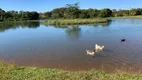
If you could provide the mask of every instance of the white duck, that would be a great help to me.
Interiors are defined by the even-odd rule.
[[[90,50],[85,50],[87,51],[87,55],[89,55],[94,56],[95,52]]]
[[[95,51],[98,52],[99,51],[103,51],[104,47],[105,46],[101,46],[97,44],[95,46]]]

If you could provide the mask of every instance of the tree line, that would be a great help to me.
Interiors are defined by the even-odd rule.
[[[34,11],[33,12],[25,11],[18,11],[20,12],[16,11],[12,10],[13,11],[7,11],[7,12],[1,9],[0,10],[0,21],[17,21],[30,20],[38,20],[39,18],[39,13]]]
[[[112,9],[112,10],[108,8],[102,9],[101,10],[97,9],[91,9],[93,8],[87,9],[80,9],[80,7],[78,3],[74,3],[76,4],[68,4],[64,7],[54,9],[51,11],[46,12],[42,13],[39,13],[35,11],[31,12],[27,11],[7,11],[7,12],[1,9],[0,10],[0,21],[14,21],[27,20],[31,20],[46,19],[69,19],[84,18],[93,18],[102,17],[100,18],[109,17],[114,17],[129,16],[142,15],[142,8],[139,8],[127,10],[123,10],[119,9],[121,10]]]
[[[77,4],[79,3],[74,3],[76,4],[68,4],[64,7],[54,9],[51,11],[43,13],[40,14],[40,18],[43,19],[56,19],[61,18],[65,19],[68,18],[66,19],[81,18],[93,18],[102,17],[100,18],[109,17],[114,17],[129,16],[142,15],[142,8],[139,8],[127,10],[123,10],[119,9],[120,10],[112,9],[112,10],[108,8],[100,9],[102,10],[96,9],[91,9],[93,8],[87,9],[80,9],[79,5]]]

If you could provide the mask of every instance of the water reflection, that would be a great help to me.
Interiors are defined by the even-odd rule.
[[[107,27],[111,25],[111,21],[108,21],[110,22],[104,23],[94,24],[90,26],[99,27],[97,26]]]
[[[9,22],[1,23],[0,26],[0,32],[3,32],[10,29],[23,28],[33,28],[34,29],[40,27],[40,23],[41,21],[32,22],[28,21],[30,22]],[[77,33],[79,37],[79,33],[80,29],[78,28],[77,30],[77,26],[83,26],[85,25],[72,25],[71,24],[72,28],[69,26],[65,25],[61,25],[59,26],[53,26],[51,27],[58,28],[67,28],[67,31],[65,32],[69,33],[70,36],[71,34],[71,33],[75,32],[74,35],[75,33],[77,38]],[[105,27],[109,26],[111,23],[112,22],[108,22],[108,23],[93,24],[87,25],[86,26],[92,26],[96,27],[100,26]],[[45,26],[48,27],[50,26]]]
[[[22,65],[45,67],[50,68],[54,68],[74,70],[86,70],[94,68],[97,69],[102,69],[102,66],[105,67],[105,71],[111,71],[124,66],[122,63],[125,63],[128,68],[131,64],[133,68],[133,66],[142,68],[142,53],[141,55],[142,49],[141,50],[142,44],[142,42],[141,44],[142,38],[142,25],[142,20],[134,20],[131,22],[132,20],[126,19],[125,21],[120,19],[121,20],[117,19],[109,23],[91,25],[67,26],[49,26],[39,25],[41,24],[36,22],[22,23],[8,23],[0,24],[0,30],[3,31],[9,30],[8,31],[2,34],[0,32],[0,60],[4,60],[9,62],[10,60],[17,64]],[[86,49],[92,50],[93,49],[95,44],[98,44],[106,46],[105,47],[103,54],[97,53],[96,53],[95,57],[91,57],[86,55]],[[124,43],[120,42],[121,38],[125,38],[128,40]],[[10,30],[8,29],[17,29],[15,30]],[[33,28],[31,29],[29,31],[29,28]],[[22,29],[25,28],[27,29]]]
[[[66,29],[66,33],[67,33],[69,37],[74,38],[79,38],[81,34],[80,35],[81,29],[79,26],[71,26]]]
[[[19,27],[24,28],[36,28],[40,26],[40,22],[7,22],[0,24],[0,32],[3,32],[7,30],[12,29],[21,28]]]
[[[63,26],[60,25],[58,26],[52,26],[55,28],[66,28],[70,26],[62,25]]]

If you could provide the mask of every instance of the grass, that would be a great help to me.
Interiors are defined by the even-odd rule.
[[[107,23],[109,20],[105,18],[97,18],[95,19],[62,19],[52,20],[44,21],[43,24],[47,26],[50,25],[77,25],[90,24],[103,23]]]
[[[136,16],[128,16],[116,17],[113,18],[122,18],[135,19],[142,19],[142,15],[138,15]]]
[[[1,62],[0,65],[0,80],[142,80],[142,75],[140,74],[132,74],[120,72],[118,72],[111,74],[107,74],[102,71],[90,70],[91,71],[73,72],[60,70],[52,69],[41,68],[31,67],[24,67],[18,66],[11,64],[5,64]]]

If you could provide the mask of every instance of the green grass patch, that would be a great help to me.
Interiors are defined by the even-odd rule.
[[[105,18],[98,18],[94,19],[61,19],[53,20],[49,20],[42,22],[43,24],[47,26],[50,25],[77,25],[90,24],[103,23],[107,23],[109,20]]]
[[[118,72],[111,74],[107,74],[102,71],[97,71],[95,70],[75,72],[66,71],[53,69],[40,68],[32,67],[25,67],[17,66],[12,64],[8,64],[0,63],[0,80],[142,80],[142,75],[140,74],[132,74],[120,72]]]

